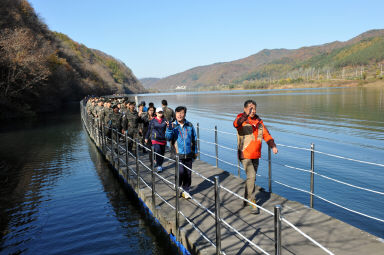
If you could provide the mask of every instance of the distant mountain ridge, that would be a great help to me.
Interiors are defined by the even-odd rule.
[[[144,87],[145,88],[152,88],[155,83],[161,79],[159,78],[143,78],[141,79],[140,80],[140,81]]]
[[[190,90],[197,90],[209,86],[238,84],[249,81],[261,80],[268,78],[279,79],[291,77],[295,77],[296,73],[309,69],[313,72],[314,69],[322,71],[323,73],[338,70],[343,67],[348,66],[355,66],[376,63],[384,60],[384,29],[378,29],[365,32],[345,42],[336,41],[320,45],[299,48],[291,50],[287,49],[265,49],[255,54],[242,59],[221,63],[217,63],[210,65],[196,67],[158,80],[147,84],[148,88],[152,88],[160,90],[165,90],[174,89],[179,86],[184,86]]]

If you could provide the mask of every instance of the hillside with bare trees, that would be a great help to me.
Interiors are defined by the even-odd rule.
[[[50,31],[37,15],[27,0],[1,0],[0,5],[0,119],[30,115],[34,115],[39,112],[52,111],[59,108],[63,102],[77,100],[89,94],[100,95],[116,93],[131,93],[144,92],[145,90],[129,68],[122,62],[98,50],[90,49],[83,45],[72,40],[64,34]]]

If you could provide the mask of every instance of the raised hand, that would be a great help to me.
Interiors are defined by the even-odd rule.
[[[248,114],[249,115],[252,113],[253,107],[250,107]]]

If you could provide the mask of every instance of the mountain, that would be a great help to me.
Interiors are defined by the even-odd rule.
[[[348,69],[350,74],[355,73],[357,68],[361,71],[361,66],[366,66],[364,70],[366,72],[370,71],[369,75],[376,76],[375,66],[384,61],[384,29],[379,30],[371,30],[357,36],[347,41],[343,42],[336,41],[326,44],[290,50],[286,49],[265,49],[255,54],[245,58],[229,62],[217,63],[211,65],[196,67],[180,73],[169,76],[147,85],[150,88],[161,90],[175,89],[177,87],[184,87],[188,90],[197,90],[211,88],[216,88],[222,86],[238,86],[250,84],[264,86],[266,81],[270,82],[290,82],[310,80],[315,77],[319,80],[325,77],[329,78],[343,76],[345,79],[345,74]]]
[[[159,78],[143,78],[141,79],[140,80],[141,84],[145,87],[143,88],[152,88],[155,83],[161,79]]]
[[[36,14],[27,0],[0,0],[0,119],[5,118],[23,116],[30,114],[58,109],[65,102],[79,100],[88,94],[99,95],[118,93],[137,93],[146,91],[130,69],[122,62],[98,50],[88,48],[84,45],[74,41],[64,34],[50,31],[47,26]]]

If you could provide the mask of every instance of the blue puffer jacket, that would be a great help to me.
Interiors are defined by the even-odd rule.
[[[145,139],[149,139],[157,141],[166,141],[165,134],[165,130],[166,132],[167,125],[164,118],[163,117],[161,122],[160,124],[157,118],[153,118],[149,123],[148,130],[145,136]]]
[[[176,151],[181,159],[184,158],[195,158],[197,153],[197,138],[195,130],[192,123],[191,123],[186,120],[182,128],[179,123],[175,123],[173,128],[170,126],[166,131],[165,135],[167,140],[174,142]]]

